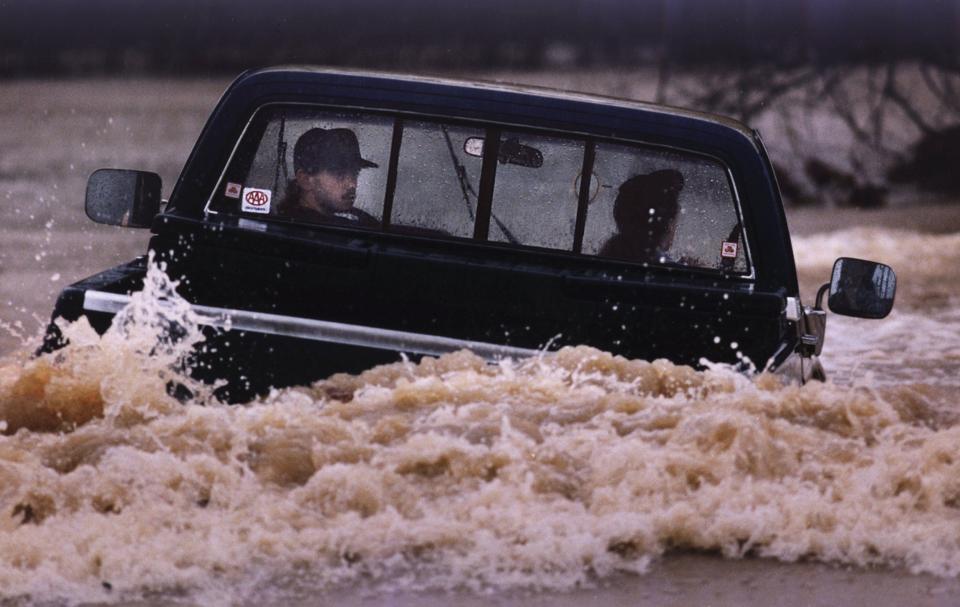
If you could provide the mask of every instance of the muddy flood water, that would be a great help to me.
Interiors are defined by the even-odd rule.
[[[52,604],[443,605],[955,605],[960,592],[960,204],[901,205],[877,212],[806,210],[789,215],[804,299],[809,302],[840,254],[889,262],[900,275],[896,309],[885,321],[863,321],[830,315],[823,361],[832,381],[796,387],[769,375],[749,377],[721,368],[698,371],[664,362],[631,361],[584,346],[533,359],[488,365],[469,352],[380,367],[274,393],[246,406],[227,406],[202,398],[184,405],[166,394],[171,365],[184,351],[157,347],[158,314],[173,315],[199,339],[194,321],[159,270],[113,329],[100,338],[81,321],[67,328],[73,343],[53,356],[30,358],[57,291],[67,283],[144,252],[147,234],[90,226],[81,211],[85,178],[95,167],[118,166],[160,171],[168,189],[225,82],[5,83],[0,90],[0,356],[0,605]]]

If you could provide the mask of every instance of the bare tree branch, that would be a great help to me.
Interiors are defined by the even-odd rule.
[[[884,96],[894,103],[915,126],[925,134],[933,132],[934,128],[928,124],[914,107],[909,100],[902,95],[897,86],[896,81],[896,65],[893,61],[887,64],[886,74],[887,76],[884,91]]]
[[[929,64],[920,64],[920,72],[926,85],[941,103],[953,113],[960,113],[960,99],[954,86],[952,78],[954,75],[948,70],[942,69]]]

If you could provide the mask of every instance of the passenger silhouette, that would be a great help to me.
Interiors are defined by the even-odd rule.
[[[602,247],[599,254],[603,256],[642,262],[665,263],[674,262],[669,253],[674,238],[677,219],[679,215],[679,194],[684,185],[684,177],[678,170],[666,169],[631,177],[620,186],[614,205],[614,216],[618,230]]]

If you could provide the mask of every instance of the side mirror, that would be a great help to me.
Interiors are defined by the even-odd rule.
[[[852,258],[838,258],[834,265],[829,290],[828,304],[831,311],[838,314],[862,318],[877,319],[886,317],[892,309],[896,290],[896,275],[892,268],[886,265],[870,261]]]
[[[85,210],[88,217],[97,223],[138,228],[150,227],[152,221],[159,211],[162,184],[160,176],[154,173],[140,171],[119,169],[99,169],[89,177],[86,191]]]

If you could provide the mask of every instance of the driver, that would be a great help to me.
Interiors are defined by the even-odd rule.
[[[295,144],[293,160],[295,175],[288,184],[285,198],[278,206],[278,213],[283,216],[312,222],[335,223],[365,227],[379,227],[379,220],[355,206],[359,170],[366,168],[378,168],[377,164],[361,157],[357,136],[352,130],[344,128],[325,129],[313,128],[302,134]]]

